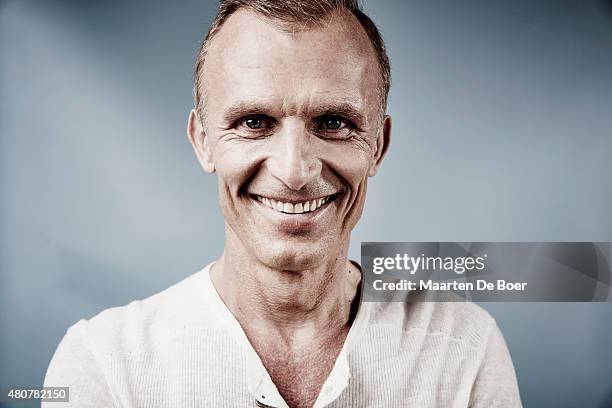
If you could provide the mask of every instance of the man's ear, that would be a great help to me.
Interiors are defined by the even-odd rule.
[[[202,167],[206,172],[213,173],[215,172],[215,168],[210,149],[210,144],[206,139],[205,131],[202,125],[202,123],[196,110],[192,109],[189,115],[187,127],[187,132],[188,138]]]
[[[371,177],[377,174],[377,172],[380,165],[388,149],[390,143],[391,137],[391,118],[389,115],[385,115],[382,128],[379,132],[376,141],[376,148],[370,168],[367,174]]]

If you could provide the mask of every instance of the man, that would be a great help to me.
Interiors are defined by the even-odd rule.
[[[362,213],[368,178],[375,175],[389,145],[391,121],[385,114],[390,75],[387,56],[378,30],[352,0],[222,0],[219,12],[198,55],[195,90],[196,108],[190,112],[187,133],[203,169],[218,176],[219,203],[225,220],[225,245],[222,257],[198,273],[152,297],[107,311],[71,326],[53,358],[44,384],[69,387],[72,406],[179,407],[242,407],[249,406],[294,407],[458,407],[521,406],[514,371],[504,341],[493,319],[478,307],[465,303],[370,304],[360,301],[361,268],[347,259],[350,234]]]

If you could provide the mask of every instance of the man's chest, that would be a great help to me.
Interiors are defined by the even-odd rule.
[[[324,356],[313,354],[310,358],[295,360],[262,359],[272,381],[287,404],[293,408],[312,407],[332,369],[335,361],[332,356]]]
[[[260,365],[253,365],[246,353],[231,340],[224,337],[211,344],[185,340],[169,343],[156,352],[132,354],[105,364],[104,370],[118,407],[206,406],[241,407],[256,407],[256,399],[269,406],[282,407],[284,402],[293,407],[311,407],[319,396],[324,396],[330,388],[329,407],[349,407],[412,406],[425,407],[448,406],[466,406],[473,375],[468,362],[472,359],[460,351],[440,344],[425,343],[417,349],[397,350],[389,344],[388,336],[381,336],[386,340],[375,347],[358,348],[349,355],[347,371],[333,369],[336,358],[320,353],[299,361],[262,355]],[[274,398],[275,387],[283,398]],[[442,370],[432,371],[432,363]]]

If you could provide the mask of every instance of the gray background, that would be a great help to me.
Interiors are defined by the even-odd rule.
[[[222,220],[216,204],[216,179],[201,172],[183,130],[191,103],[192,64],[197,46],[211,19],[215,4],[211,1],[36,1],[0,0],[0,98],[1,164],[0,385],[39,385],[55,348],[68,326],[107,307],[146,297],[191,274],[220,254],[222,247]],[[394,69],[389,111],[394,117],[394,137],[391,151],[378,176],[372,179],[365,214],[353,237],[351,256],[359,260],[359,241],[612,241],[612,4],[601,1],[440,1],[367,1],[366,8],[383,29]],[[525,407],[608,407],[612,402],[612,304],[486,304],[504,331],[515,363]]]

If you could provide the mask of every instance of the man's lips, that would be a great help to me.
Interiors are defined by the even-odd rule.
[[[315,211],[327,203],[334,200],[339,194],[334,194],[319,198],[313,199],[312,200],[288,202],[253,194],[253,198],[269,208],[281,213],[290,214],[302,214]]]

